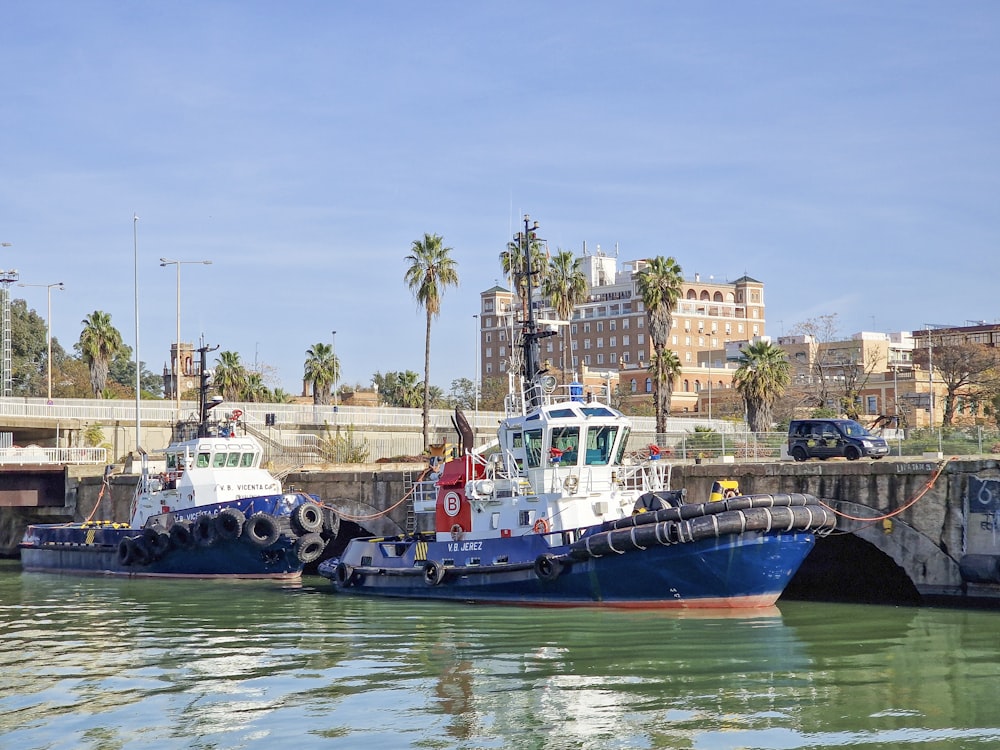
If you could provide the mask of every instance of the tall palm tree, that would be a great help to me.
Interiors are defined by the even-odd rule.
[[[561,367],[565,379],[567,370],[572,368],[570,323],[575,306],[586,300],[588,289],[587,278],[582,269],[583,259],[575,257],[571,251],[558,250],[555,256],[550,259],[546,276],[542,280],[541,290],[543,295],[554,309],[558,317],[567,323],[564,330],[563,355]]]
[[[524,245],[521,241],[508,242],[507,249],[500,253],[500,261],[505,275],[513,278],[513,288],[521,303],[522,311],[522,320],[527,320],[527,300],[528,280],[523,272],[525,264]],[[548,264],[542,243],[536,239],[532,239],[529,244],[531,257],[531,267],[535,278],[531,281],[536,287],[542,284],[548,271]]]
[[[241,400],[245,392],[248,379],[248,373],[241,362],[239,353],[229,351],[224,351],[219,354],[213,380],[214,386],[224,399],[231,401]]]
[[[654,349],[653,357],[663,358],[672,323],[672,317],[682,293],[683,276],[681,268],[673,257],[657,256],[649,261],[636,275],[636,289],[646,309],[649,335]],[[665,433],[667,413],[660,407],[669,407],[670,398],[657,398],[656,423],[656,433]],[[664,386],[664,382],[658,377],[663,368],[658,368],[654,373],[654,390],[658,393]]]
[[[95,397],[102,399],[111,361],[125,346],[120,332],[112,325],[110,314],[100,311],[95,311],[84,318],[82,322],[84,326],[79,339],[79,347],[83,360],[89,367],[91,387]]]
[[[313,384],[313,404],[327,405],[330,401],[331,383],[334,387],[340,375],[340,366],[339,361],[334,352],[333,345],[319,342],[306,351],[307,357],[305,364],[305,379]]]
[[[752,432],[765,432],[771,429],[773,422],[772,410],[774,402],[782,395],[791,381],[790,366],[785,350],[764,340],[758,340],[742,349],[733,381],[734,386],[743,398],[746,408],[748,423]]]
[[[654,390],[653,396],[657,420],[657,433],[662,434],[666,432],[666,424],[665,417],[661,427],[659,418],[661,414],[668,415],[675,381],[680,377],[682,366],[677,354],[672,350],[665,348],[658,352],[654,352],[650,359],[650,363],[647,369],[653,378]]]
[[[432,319],[440,313],[441,297],[445,288],[449,286],[458,286],[459,281],[456,262],[450,256],[451,248],[444,247],[442,236],[425,233],[423,239],[413,241],[410,254],[405,258],[410,264],[406,271],[404,278],[420,306],[424,307],[426,314],[425,356],[423,406],[423,443],[426,451],[429,441],[430,371],[430,344]]]

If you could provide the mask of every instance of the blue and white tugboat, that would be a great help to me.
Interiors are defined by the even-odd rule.
[[[237,435],[240,413],[235,410],[218,421],[209,421],[208,414],[220,401],[207,402],[208,381],[203,347],[199,422],[177,424],[174,439],[166,450],[166,472],[151,477],[145,469],[137,485],[128,524],[103,521],[29,525],[20,544],[21,564],[25,571],[120,575],[143,577],[294,579],[300,577],[304,566],[319,560],[329,540],[336,536],[340,519],[313,496],[283,491],[279,480],[262,467],[263,449],[253,435]]]
[[[434,530],[390,538],[357,538],[350,541],[340,556],[321,562],[319,570],[341,594],[543,606],[605,606],[625,608],[747,608],[772,606],[814,545],[816,535],[834,530],[836,516],[812,496],[799,494],[739,496],[738,492],[719,492],[717,500],[688,503],[685,490],[670,489],[670,464],[654,445],[630,455],[628,448],[630,422],[621,412],[597,400],[585,400],[576,388],[562,397],[539,367],[538,340],[546,335],[536,326],[529,283],[527,320],[523,321],[522,368],[508,398],[506,418],[500,423],[496,442],[474,451],[471,432],[458,420],[464,451],[415,489],[414,511],[428,514],[422,527]],[[525,273],[531,278],[530,253],[525,252]]]

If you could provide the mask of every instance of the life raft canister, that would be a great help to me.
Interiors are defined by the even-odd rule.
[[[451,539],[456,534],[471,531],[472,515],[471,506],[465,495],[464,488],[469,474],[467,470],[468,459],[464,457],[460,459],[449,461],[444,464],[441,476],[437,483],[438,488],[435,512],[435,527],[437,532],[447,534]],[[456,532],[455,526],[460,526],[461,531]]]
[[[740,495],[739,483],[735,480],[719,480],[714,482],[709,500],[712,501],[717,501],[726,499]]]

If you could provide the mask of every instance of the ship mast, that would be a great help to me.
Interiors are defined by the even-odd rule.
[[[539,378],[545,371],[540,364],[540,355],[539,340],[553,335],[553,331],[539,332],[535,315],[532,294],[535,283],[534,278],[541,270],[532,270],[532,248],[539,240],[536,234],[540,224],[535,220],[532,225],[527,213],[524,217],[524,231],[516,234],[514,238],[523,253],[523,271],[526,300],[526,318],[522,323],[522,335],[521,346],[523,350],[522,365],[522,374],[524,385],[524,399],[527,407],[536,408],[542,405],[542,389]]]

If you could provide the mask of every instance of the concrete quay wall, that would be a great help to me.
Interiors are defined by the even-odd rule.
[[[742,494],[810,493],[838,511],[838,529],[831,538],[851,534],[906,577],[920,596],[929,598],[994,600],[1000,606],[1000,460],[980,456],[941,460],[887,458],[880,461],[831,461],[751,463],[676,463],[672,468],[672,487],[686,487],[689,503],[707,500],[716,479],[738,480]],[[294,472],[285,477],[284,487],[314,494],[339,511],[343,518],[376,535],[396,534],[408,528],[409,502],[400,502],[425,467],[419,464],[371,464],[318,468]],[[111,477],[110,486],[98,505],[103,480],[98,475],[68,478],[64,507],[0,508],[0,554],[16,555],[18,542],[27,523],[92,519],[127,520],[137,476],[122,474]],[[835,575],[862,577],[879,574],[868,570],[871,561],[841,555]]]

